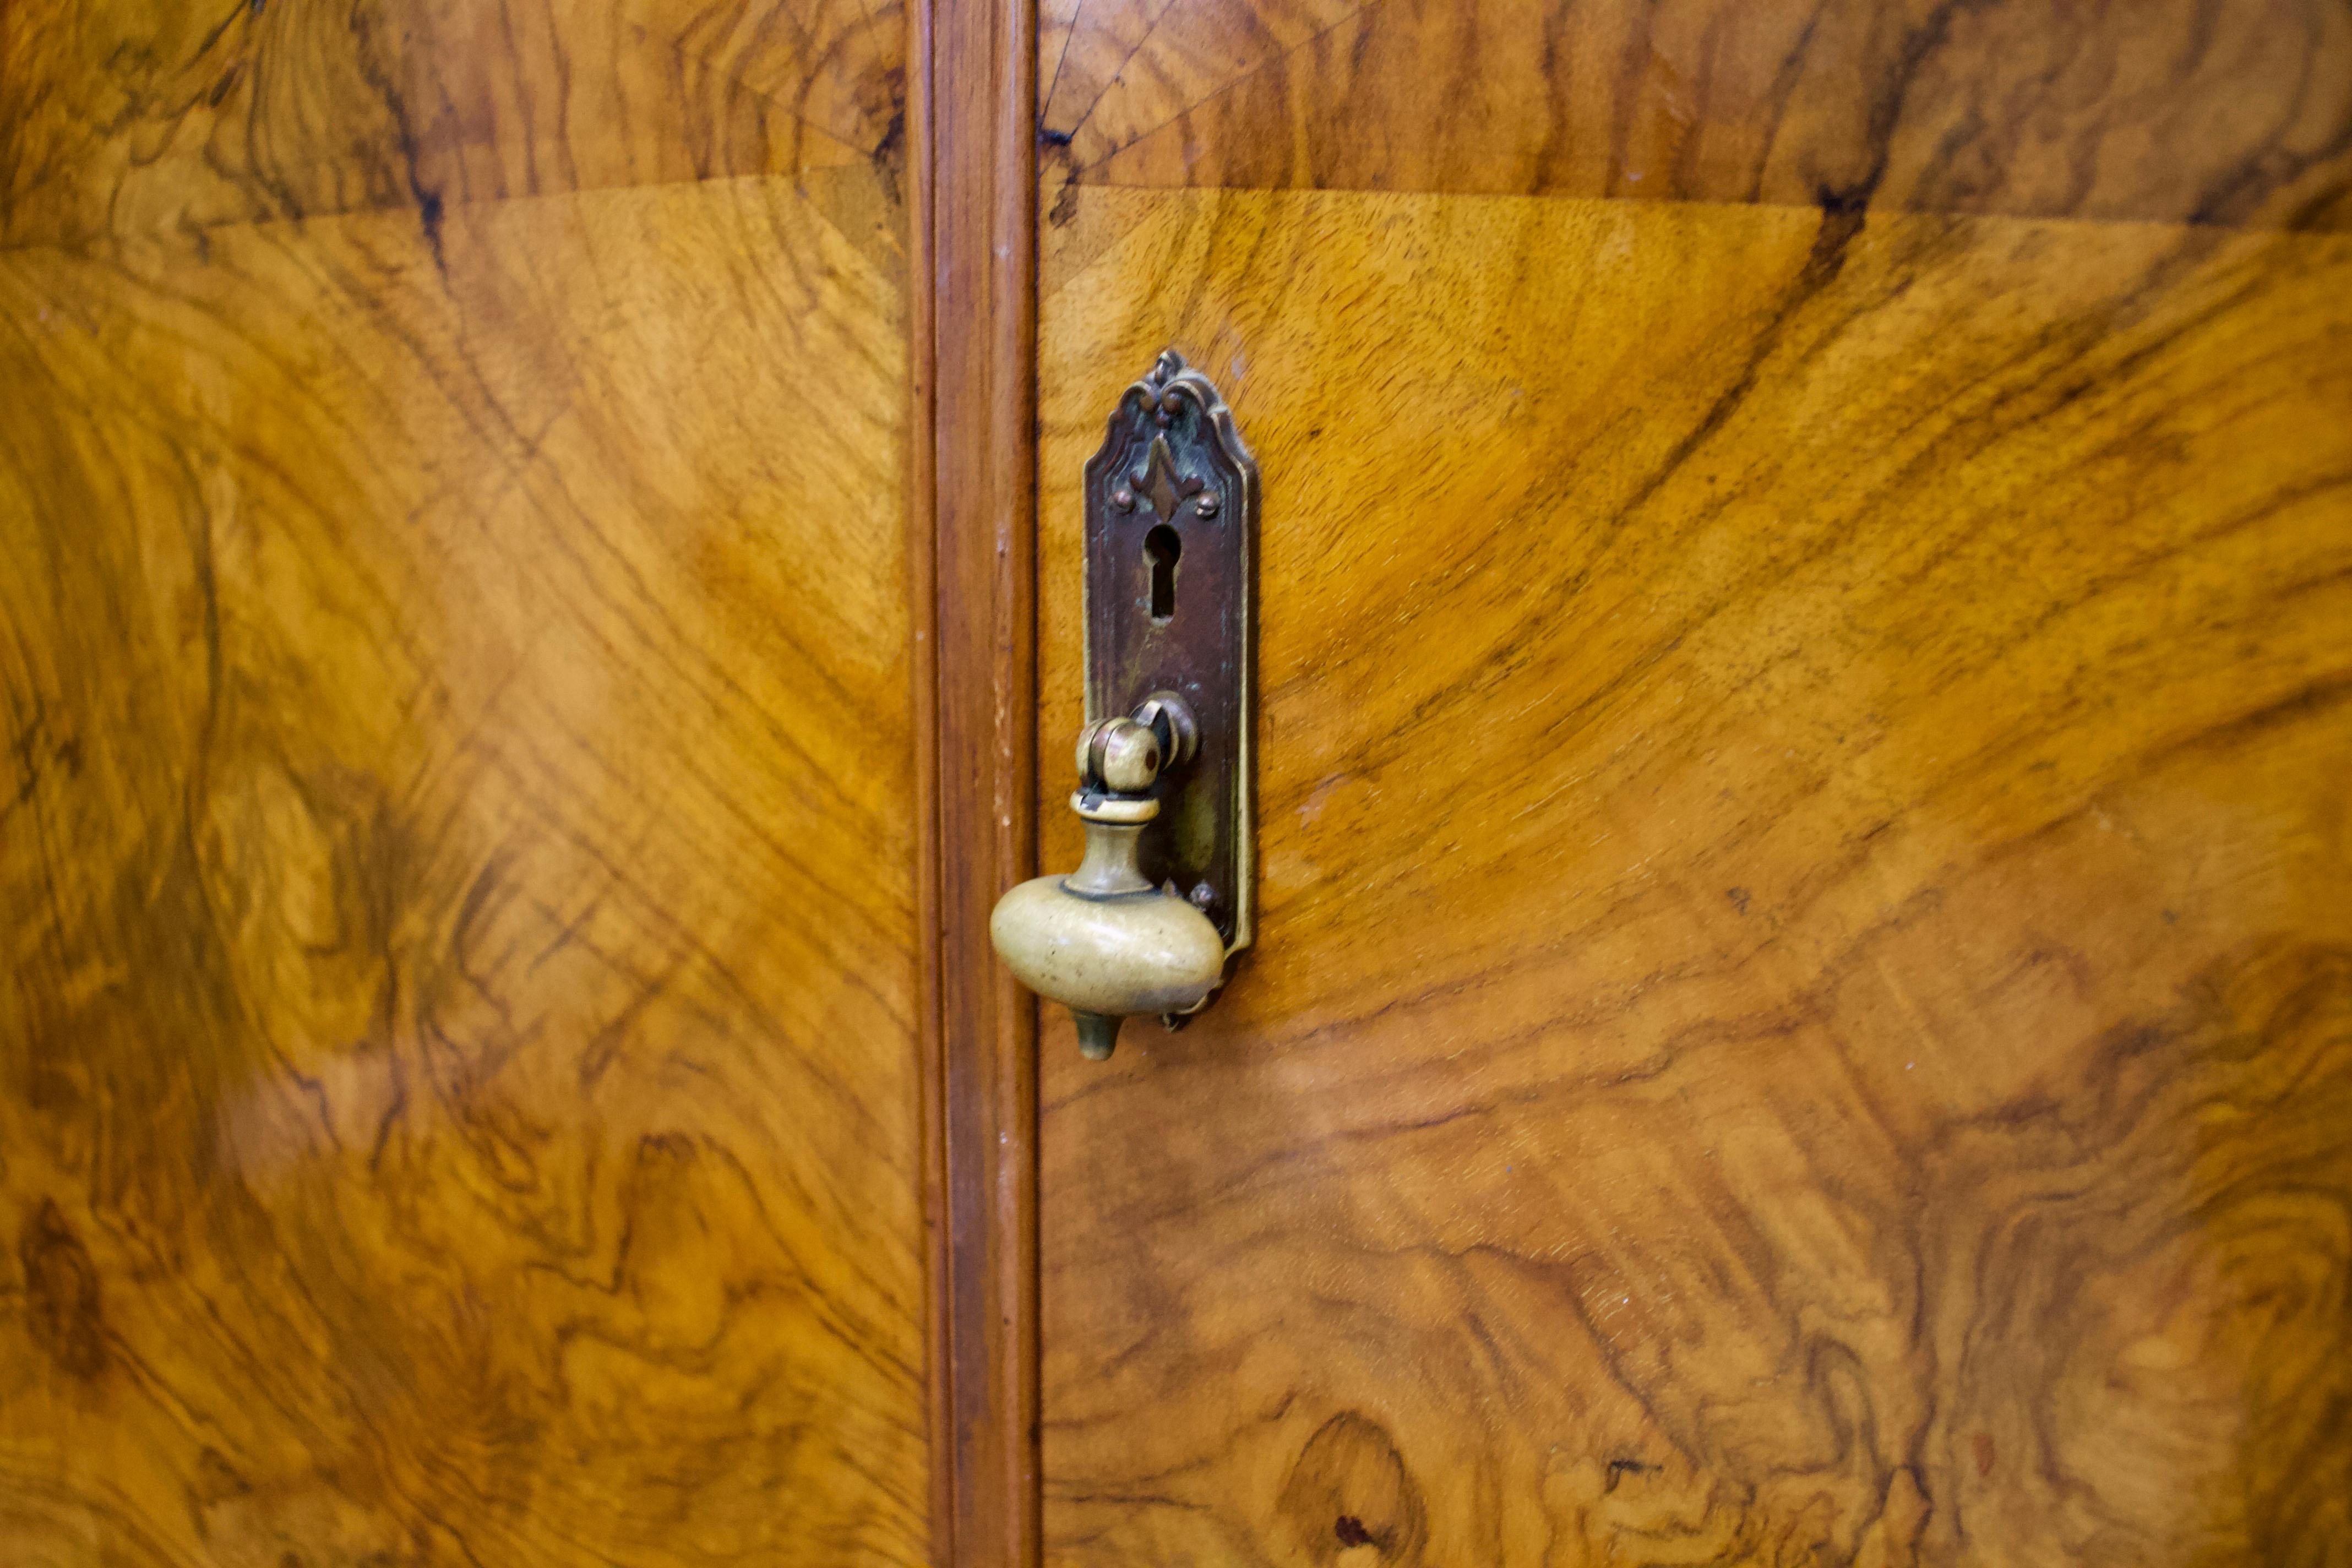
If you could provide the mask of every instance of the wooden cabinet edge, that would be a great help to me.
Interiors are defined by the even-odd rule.
[[[908,9],[908,144],[911,150],[910,562],[915,604],[921,1037],[929,1207],[933,1562],[956,1568],[1030,1568],[1039,1558],[1034,1005],[993,960],[987,922],[997,895],[1034,870],[1034,0],[915,0]]]

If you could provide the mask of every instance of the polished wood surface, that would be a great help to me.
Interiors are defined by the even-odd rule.
[[[856,0],[398,0],[357,6],[16,0],[0,22],[0,243],[63,240],[395,206],[436,215],[472,203],[583,190],[791,172],[821,205],[846,205],[895,238],[898,225],[845,170],[877,159],[892,169],[903,154],[905,21],[898,5]]]
[[[821,168],[734,155],[717,107],[742,94],[805,148],[852,134],[775,43],[821,17],[614,6],[329,8],[11,7],[5,31],[6,236],[0,279],[0,1561],[24,1564],[916,1563],[929,1561],[905,449],[905,249],[886,132]]]
[[[935,1545],[940,1562],[961,1568],[1030,1568],[1039,1552],[1034,1004],[994,957],[988,925],[997,895],[1034,871],[1034,44],[1031,7],[1001,0],[918,0],[915,36],[929,75],[917,121],[928,154],[916,275],[933,283],[917,310],[929,379],[917,392],[929,437],[918,465],[931,599],[919,658],[933,716],[926,758],[926,1026],[941,1094],[944,1206],[933,1289],[941,1312],[942,1524]]]
[[[1040,748],[1079,722],[1078,477],[1118,387],[1172,343],[1218,379],[1262,465],[1260,940],[1223,999],[1182,1034],[1132,1028],[1109,1065],[1085,1064],[1058,1011],[1043,1029],[1041,1157],[1046,1561],[1050,1563],[2333,1563],[2352,1533],[2352,240],[2257,202],[2242,226],[2037,216],[2035,201],[1801,205],[1356,191],[1110,189],[1046,173],[1042,197]],[[2287,115],[2296,77],[2192,90],[2162,75],[2106,91],[2176,95],[2178,116]],[[2053,190],[2067,145],[1985,116],[2015,150],[1983,190]],[[1987,80],[1988,102],[2042,89],[2042,54],[2020,45]],[[1197,169],[1240,170],[1263,146],[1201,121]],[[2196,216],[2201,163],[2120,206]],[[1047,810],[1041,859],[1072,864],[1076,837]],[[2269,13],[2213,7],[2212,50]],[[1340,127],[1363,106],[1336,91],[1317,112]],[[1392,0],[1366,26],[1437,18]],[[1952,9],[1952,37],[2012,13]]]
[[[1151,186],[1264,186],[1566,195],[1742,202],[1860,203],[1916,210],[2171,219],[2341,229],[2352,226],[2352,15],[2334,0],[2177,0],[2055,7],[2028,0],[1963,5],[1838,0],[1822,5],[1716,0],[1045,0],[1042,116],[1063,174],[1082,183]]]

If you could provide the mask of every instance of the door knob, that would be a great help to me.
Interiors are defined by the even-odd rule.
[[[1104,443],[1084,469],[1084,543],[1086,726],[1079,733],[1072,807],[1085,826],[1085,852],[1076,872],[1031,879],[1003,895],[991,915],[991,935],[997,952],[1022,983],[1074,1011],[1083,1055],[1097,1061],[1111,1056],[1123,1018],[1154,1013],[1175,1029],[1215,995],[1231,958],[1254,942],[1254,555],[1259,473],[1216,386],[1171,348],[1122,394],[1108,419]]]
[[[1076,748],[1079,784],[1069,804],[1084,825],[1086,842],[1079,867],[1069,875],[1039,877],[1011,889],[996,903],[990,921],[992,944],[1015,976],[1039,994],[1068,1005],[1076,1017],[1082,1055],[1097,1061],[1110,1057],[1123,1018],[1139,1015],[1182,1015],[1202,1005],[1222,982],[1226,953],[1225,940],[1201,908],[1152,884],[1141,870],[1142,836],[1161,809],[1150,793],[1164,773],[1191,761],[1198,733],[1188,707],[1170,693],[1157,693],[1131,715],[1096,721],[1081,730]]]

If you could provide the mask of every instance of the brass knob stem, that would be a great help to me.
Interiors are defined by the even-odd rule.
[[[1078,802],[1084,797],[1073,795],[1073,805],[1085,822],[1086,843],[1079,868],[1063,880],[1066,890],[1079,897],[1100,900],[1121,895],[1152,892],[1152,886],[1140,871],[1139,864],[1143,821],[1119,821],[1089,815]],[[1156,803],[1144,802],[1152,807],[1156,815]]]

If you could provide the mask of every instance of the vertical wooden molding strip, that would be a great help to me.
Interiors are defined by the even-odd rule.
[[[927,1117],[933,1135],[934,1557],[957,1568],[1028,1568],[1038,1561],[1034,1007],[992,956],[987,921],[999,891],[1031,874],[1035,858],[1034,727],[1034,0],[919,0],[910,9],[909,142],[914,152],[913,374],[918,705],[929,721],[921,764]]]
[[[908,149],[908,442],[905,466],[912,732],[915,755],[917,948],[917,1025],[923,1160],[922,1190],[926,1253],[926,1331],[930,1563],[952,1563],[954,1487],[947,1436],[953,1423],[949,1375],[952,1344],[946,1298],[948,1273],[944,1100],[946,1080],[940,988],[939,761],[935,731],[938,712],[933,361],[936,320],[929,280],[931,276],[930,15],[929,5],[919,0],[907,8],[903,143]]]

